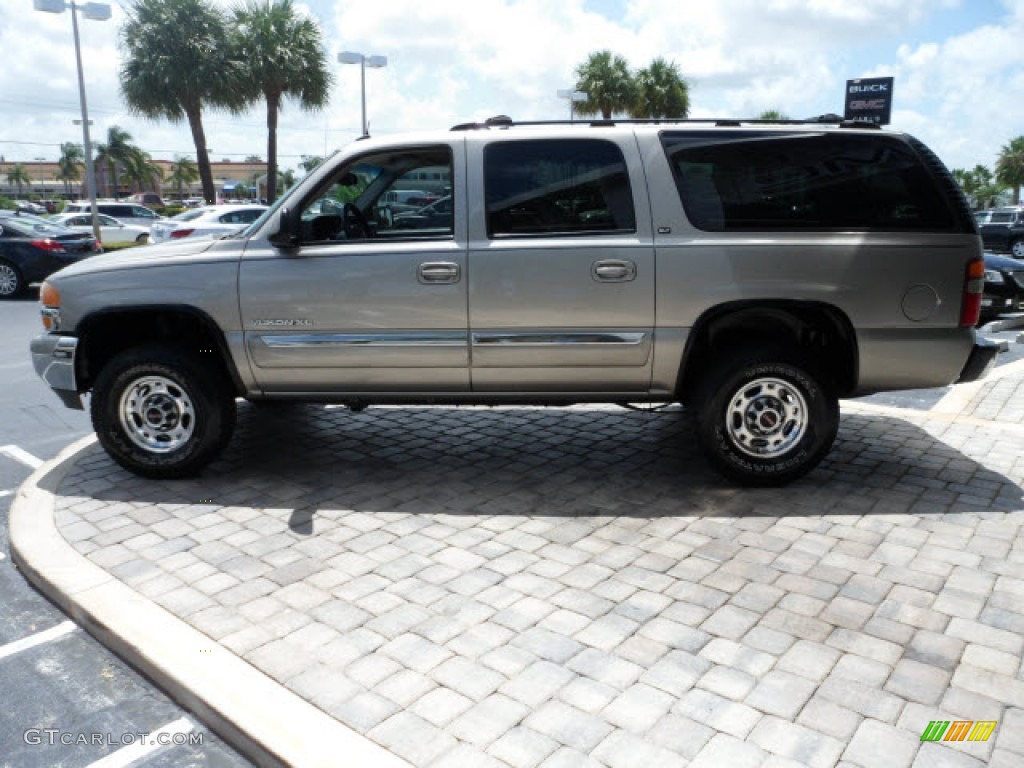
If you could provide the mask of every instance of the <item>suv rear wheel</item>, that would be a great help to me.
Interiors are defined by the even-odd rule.
[[[1011,243],[1010,248],[1010,253],[1014,258],[1024,260],[1024,238],[1018,238]]]
[[[234,429],[236,410],[231,391],[222,379],[199,365],[196,360],[177,350],[155,346],[146,346],[128,350],[117,355],[104,366],[94,385],[91,403],[92,422],[101,444],[120,465],[137,474],[153,478],[175,478],[193,475],[214,458],[228,442]]]
[[[737,354],[711,371],[699,389],[695,404],[697,436],[705,455],[713,466],[730,479],[748,486],[776,486],[785,484],[807,473],[821,461],[831,448],[838,430],[839,420],[838,400],[809,365],[780,350],[748,350]]]

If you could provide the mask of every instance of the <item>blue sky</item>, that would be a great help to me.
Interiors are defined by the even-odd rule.
[[[658,55],[674,60],[691,85],[691,116],[752,116],[775,108],[794,118],[842,110],[844,82],[852,77],[895,76],[893,127],[913,133],[931,145],[950,167],[992,166],[1001,146],[1024,130],[1024,0],[430,0],[305,0],[297,4],[320,20],[337,81],[328,110],[311,115],[287,104],[279,128],[283,166],[294,167],[301,155],[319,154],[352,141],[359,133],[359,68],[335,63],[341,49],[389,56],[387,69],[367,71],[367,104],[372,134],[444,127],[501,113],[521,119],[557,119],[567,116],[567,104],[555,92],[573,85],[575,67],[591,51],[609,47],[639,68]],[[0,154],[9,160],[56,159],[60,142],[82,139],[70,121],[79,115],[69,14],[57,16],[33,12],[31,0],[0,0],[0,48],[5,54],[4,87],[0,93]],[[118,96],[116,34],[124,16],[117,0],[112,21],[80,22],[94,135],[102,136],[110,125],[119,125],[155,157],[169,159],[194,152],[187,126],[141,120],[129,114]],[[208,140],[216,159],[265,154],[264,115],[258,108],[239,118],[211,111],[206,118]],[[233,0],[215,0],[228,8]]]

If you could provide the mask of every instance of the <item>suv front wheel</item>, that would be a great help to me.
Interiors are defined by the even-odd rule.
[[[214,458],[228,442],[234,429],[236,409],[230,390],[222,378],[201,367],[195,359],[180,351],[159,346],[146,346],[125,351],[115,356],[104,366],[94,385],[91,403],[92,422],[100,442],[117,463],[136,474],[153,478],[175,478],[193,475]]]
[[[697,436],[705,455],[713,466],[730,479],[747,486],[778,486],[790,482],[812,470],[830,450],[838,431],[839,419],[838,400],[811,368],[780,351],[752,350],[738,354],[716,368],[705,379],[695,403]]]

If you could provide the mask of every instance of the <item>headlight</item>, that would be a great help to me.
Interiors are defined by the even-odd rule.
[[[44,282],[40,290],[40,296],[42,323],[47,331],[52,332],[59,331],[61,327],[61,317],[60,308],[61,298],[59,292],[55,286],[48,282]]]
[[[999,271],[985,269],[984,280],[991,283],[1001,284],[1005,282],[1003,275]]]

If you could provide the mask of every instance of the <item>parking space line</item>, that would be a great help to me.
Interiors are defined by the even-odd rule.
[[[3,498],[12,495],[16,492],[13,490],[0,490],[0,498]]]
[[[188,718],[183,717],[166,725],[158,731],[147,733],[144,739],[124,747],[109,755],[91,764],[86,768],[123,768],[130,765],[156,751],[178,743],[173,737],[190,733],[195,728]]]
[[[23,449],[15,445],[0,446],[0,452],[21,463],[25,464],[33,469],[37,468],[43,464],[43,460],[39,459]]]
[[[71,621],[65,621],[54,627],[0,647],[0,660],[36,646],[58,639],[76,630],[78,625]]]

